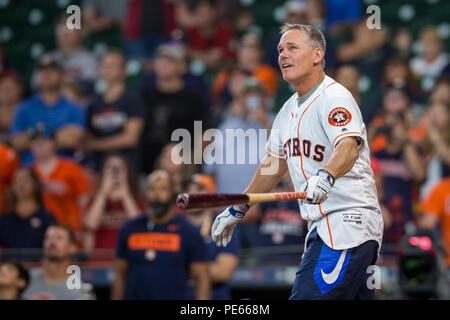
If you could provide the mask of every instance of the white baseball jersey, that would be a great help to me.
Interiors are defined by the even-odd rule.
[[[349,91],[330,77],[325,76],[324,80],[319,84],[305,101],[301,101],[296,93],[284,104],[275,119],[267,145],[267,151],[273,156],[286,159],[291,179],[296,191],[304,191],[305,187],[304,183],[328,162],[337,143],[344,137],[354,136],[358,138],[359,146],[359,156],[352,169],[343,176],[338,178],[328,194],[328,198],[320,205],[303,203],[299,200],[301,217],[308,221],[308,228],[310,232],[316,226],[321,238],[330,248],[340,250],[355,247],[368,240],[376,240],[381,248],[383,225],[381,212],[378,201],[375,183],[370,165],[370,153],[367,140],[366,130],[359,107]]]

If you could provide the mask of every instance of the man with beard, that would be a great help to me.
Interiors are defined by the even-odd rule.
[[[115,277],[112,290],[112,299],[143,300],[184,300],[189,277],[194,281],[195,285],[194,293],[195,299],[203,300],[211,298],[206,249],[199,231],[182,216],[177,214],[175,210],[175,201],[174,185],[170,174],[163,170],[157,170],[149,175],[147,183],[147,197],[149,204],[149,210],[147,214],[130,220],[122,226],[119,235],[115,266]]]
[[[76,239],[74,233],[66,226],[62,224],[55,224],[47,228],[44,240],[42,267],[30,270],[30,283],[23,294],[23,298],[27,300],[83,300],[89,298],[86,290],[89,284],[80,283],[80,289],[68,287],[68,278],[72,275],[68,272],[68,268],[72,263],[72,259],[77,251]]]

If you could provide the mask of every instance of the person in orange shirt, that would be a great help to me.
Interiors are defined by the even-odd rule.
[[[440,223],[441,234],[446,255],[446,263],[450,268],[450,177],[446,177],[438,182],[433,188],[421,205],[422,216],[419,221],[419,226],[426,229],[435,229],[438,225]]]
[[[78,235],[82,228],[80,211],[87,201],[87,193],[90,188],[88,180],[81,166],[72,160],[57,155],[56,146],[54,138],[55,133],[51,126],[41,123],[29,130],[31,145],[31,151],[36,161],[31,166],[38,176],[43,186],[43,198],[46,209],[54,215],[56,220],[66,225]]]
[[[243,35],[239,43],[237,54],[237,68],[247,71],[253,77],[257,79],[263,86],[265,91],[270,95],[276,94],[278,88],[279,74],[272,66],[263,64],[263,50],[260,37],[258,34],[250,32]],[[224,91],[226,88],[228,81],[233,69],[228,69],[219,73],[213,84],[213,94],[217,97],[224,95]]]
[[[13,149],[8,146],[4,144],[0,143],[0,169],[1,167],[0,174],[0,214],[4,209],[4,196],[8,186],[11,183],[13,175],[15,171],[20,165],[19,157],[17,153]]]

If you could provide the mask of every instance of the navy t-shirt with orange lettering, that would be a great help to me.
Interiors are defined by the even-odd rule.
[[[208,261],[206,246],[199,232],[185,217],[178,215],[165,224],[157,225],[151,223],[145,214],[126,222],[120,230],[116,255],[120,259],[128,260],[129,265],[126,283],[125,300],[180,300],[186,298],[185,294],[189,276],[190,263]]]

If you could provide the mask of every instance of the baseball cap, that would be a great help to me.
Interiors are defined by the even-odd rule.
[[[43,123],[39,123],[35,125],[37,126],[31,127],[28,130],[28,134],[31,140],[33,140],[39,137],[54,139],[55,135],[55,133],[54,129],[50,125]]]
[[[162,44],[157,48],[156,52],[156,56],[164,56],[172,59],[176,61],[183,61],[185,60],[185,56],[183,48],[179,45],[175,44]]]
[[[210,176],[203,174],[194,174],[191,179],[191,182],[195,183],[201,186],[207,190],[211,193],[216,193],[217,191],[217,189],[214,180]]]
[[[62,67],[60,63],[54,58],[50,55],[44,55],[40,60],[37,66],[38,69],[40,70],[48,68],[51,68],[62,69]]]

